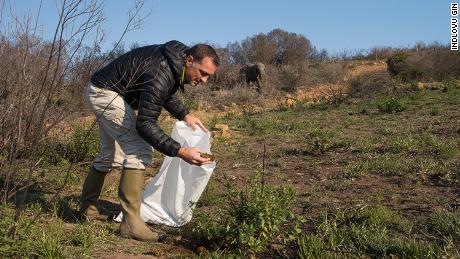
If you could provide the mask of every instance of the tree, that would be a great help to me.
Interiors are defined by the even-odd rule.
[[[303,61],[312,53],[312,48],[309,40],[302,35],[290,32],[287,32],[280,29],[275,29],[267,34],[269,42],[273,42],[276,47],[276,54],[272,59],[272,63],[281,64],[295,64]]]
[[[266,34],[261,33],[254,36],[249,37],[242,41],[242,45],[243,51],[249,62],[253,63],[260,62],[268,64],[268,63],[272,63],[273,58],[275,57],[276,51],[276,46],[274,42],[270,42]]]
[[[247,63],[248,61],[243,49],[240,43],[238,42],[233,42],[235,43],[229,42],[226,47],[227,50],[229,55],[230,60],[230,64],[235,64],[242,65]]]
[[[249,62],[253,63],[258,62],[276,64],[295,64],[304,61],[311,56],[313,49],[309,40],[305,36],[280,29],[275,29],[266,34],[261,33],[245,39],[241,44],[243,51]]]

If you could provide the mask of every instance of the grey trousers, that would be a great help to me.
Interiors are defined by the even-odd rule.
[[[96,87],[90,83],[87,88],[87,101],[91,110],[95,115],[99,126],[100,142],[100,150],[99,154],[93,162],[93,165],[96,170],[103,172],[108,172],[111,168],[118,167],[122,167],[134,169],[143,169],[151,163],[154,148],[144,140],[136,131],[136,112],[123,99],[119,94],[113,91]]]

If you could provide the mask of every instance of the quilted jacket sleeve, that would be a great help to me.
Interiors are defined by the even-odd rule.
[[[146,73],[140,77],[142,82],[137,120],[136,124],[136,128],[141,137],[142,137],[157,150],[168,156],[175,157],[180,149],[180,144],[164,133],[157,123],[158,117],[159,117],[163,106],[168,99],[170,99],[169,90],[173,83],[169,71],[160,67],[156,74],[150,73]]]
[[[172,95],[164,104],[164,108],[172,115],[177,119],[179,120],[183,120],[185,116],[189,113],[188,109],[185,107],[181,101],[176,95]]]

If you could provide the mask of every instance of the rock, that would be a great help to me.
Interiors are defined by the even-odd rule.
[[[425,87],[423,83],[421,82],[417,82],[417,88],[421,90],[423,90]]]
[[[213,127],[212,132],[212,136],[213,138],[222,137],[227,138],[231,136],[231,131],[228,125],[226,124],[217,124]]]
[[[225,131],[229,131],[229,126],[226,124],[216,124],[214,127],[214,129]]]
[[[296,100],[291,98],[287,98],[286,102],[285,103],[286,105],[290,107],[296,104]]]
[[[297,101],[295,97],[294,97],[290,94],[286,94],[285,97],[285,105],[289,106],[290,107],[296,104]]]
[[[148,253],[148,255],[152,255],[158,257],[162,256],[164,255],[164,251],[158,247],[152,247]]]

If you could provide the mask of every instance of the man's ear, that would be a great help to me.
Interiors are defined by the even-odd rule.
[[[185,63],[187,67],[190,67],[192,65],[193,61],[193,56],[189,55],[186,57],[186,61]]]

